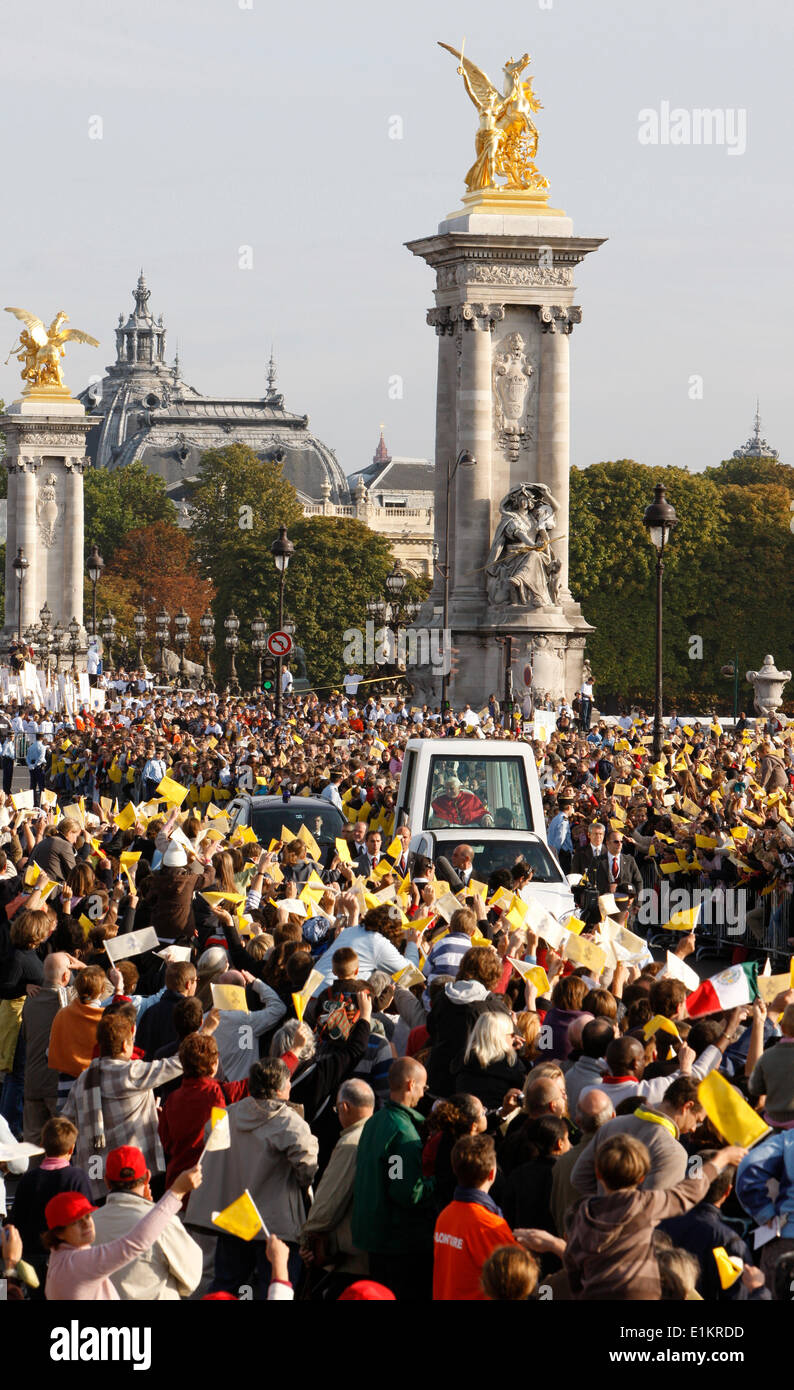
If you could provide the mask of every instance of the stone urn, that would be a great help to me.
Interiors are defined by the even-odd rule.
[[[754,708],[760,716],[769,717],[776,713],[781,703],[783,688],[791,679],[791,670],[781,671],[775,667],[773,656],[770,654],[765,656],[762,666],[759,670],[746,672],[746,679],[754,687]]]

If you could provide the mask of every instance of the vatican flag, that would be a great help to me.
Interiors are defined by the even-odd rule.
[[[242,1240],[251,1241],[262,1228],[267,1238],[270,1234],[247,1188],[242,1195],[222,1211],[212,1213],[212,1222],[222,1230]]]
[[[664,930],[673,930],[690,932],[696,930],[698,924],[701,908],[701,904],[697,904],[694,908],[680,911],[675,913],[664,926]]]
[[[172,805],[177,807],[181,806],[188,793],[188,788],[183,786],[168,776],[164,776],[156,788],[157,795]]]
[[[231,1147],[230,1128],[228,1113],[225,1108],[212,1106],[210,1120],[211,1128],[210,1133],[204,1145],[199,1162],[207,1152],[229,1149]]]
[[[729,1255],[724,1247],[715,1247],[712,1251],[717,1267],[721,1287],[724,1291],[729,1288],[741,1277],[744,1267],[744,1263],[740,1257]]]
[[[770,1128],[745,1100],[739,1091],[734,1087],[717,1071],[712,1071],[698,1084],[698,1098],[712,1124],[727,1143],[749,1148],[770,1132]]]

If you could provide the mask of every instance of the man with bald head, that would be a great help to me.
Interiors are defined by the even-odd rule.
[[[641,1141],[649,1151],[651,1167],[641,1187],[667,1189],[677,1186],[686,1177],[687,1153],[680,1141],[680,1136],[695,1130],[705,1117],[698,1095],[698,1081],[690,1076],[680,1076],[674,1080],[662,1078],[666,1086],[662,1099],[655,1103],[642,1100],[632,1114],[618,1116],[597,1129],[592,1140],[584,1147],[579,1145],[577,1162],[573,1166],[571,1181],[578,1195],[591,1196],[599,1190],[596,1173],[598,1148],[615,1134],[626,1134]],[[591,1089],[580,1098],[580,1107],[597,1091]]]
[[[726,1015],[724,1031],[714,1044],[705,1048],[697,1059],[694,1050],[681,1041],[672,1045],[677,1053],[678,1069],[670,1075],[643,1080],[646,1063],[645,1047],[640,1038],[628,1034],[613,1039],[606,1051],[606,1072],[597,1085],[606,1092],[617,1110],[621,1101],[636,1095],[653,1104],[662,1100],[670,1082],[682,1076],[690,1076],[698,1081],[720,1065],[723,1055],[733,1038],[735,1028],[742,1011],[738,1009]],[[586,1094],[584,1088],[579,1095]]]
[[[55,1015],[73,998],[69,988],[73,966],[72,958],[64,952],[57,952],[47,957],[43,964],[43,983],[38,993],[27,997],[22,1010],[21,1030],[25,1052],[23,1103],[23,1139],[39,1146],[42,1127],[57,1110],[58,1072],[48,1067],[47,1054],[52,1023]]]
[[[392,1063],[388,1076],[389,1100],[364,1124],[358,1144],[353,1204],[352,1235],[355,1248],[369,1253],[370,1277],[390,1289],[399,1301],[426,1301],[432,1297],[434,1207],[434,1179],[424,1178],[422,1166],[422,1141],[420,1130],[424,1117],[416,1108],[425,1094],[427,1079],[425,1068],[411,1057],[401,1057]]]
[[[532,1081],[531,1073],[524,1091],[524,1112],[531,1119],[539,1118],[544,1115],[551,1114],[562,1118],[566,1115],[568,1107],[564,1084],[554,1077],[542,1076]]]
[[[577,1104],[575,1110],[575,1122],[581,1136],[578,1143],[555,1160],[553,1167],[551,1202],[551,1211],[556,1233],[561,1237],[565,1237],[565,1213],[579,1198],[581,1194],[572,1182],[572,1173],[579,1159],[599,1129],[614,1118],[615,1111],[611,1101],[604,1091],[591,1087]]]

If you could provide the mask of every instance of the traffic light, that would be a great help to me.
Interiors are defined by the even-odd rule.
[[[265,692],[275,691],[276,677],[276,662],[274,657],[268,654],[264,656],[262,664],[262,687]]]

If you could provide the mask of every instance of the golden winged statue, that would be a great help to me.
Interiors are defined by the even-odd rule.
[[[458,72],[463,78],[466,91],[479,113],[480,121],[475,143],[476,159],[464,179],[468,192],[489,188],[542,191],[549,188],[549,181],[540,174],[534,163],[538,144],[538,131],[530,114],[543,108],[532,90],[532,77],[522,82],[521,75],[531,60],[527,52],[516,62],[511,58],[505,62],[503,92],[499,92],[481,69],[448,44],[439,42],[440,46],[458,58]],[[505,184],[497,184],[497,178],[505,178]]]
[[[21,371],[22,379],[29,383],[29,387],[53,387],[65,389],[60,362],[65,353],[67,341],[75,341],[99,347],[98,340],[84,332],[62,326],[70,320],[65,311],[59,311],[48,327],[35,315],[21,308],[6,307],[5,311],[10,313],[26,325],[8,355],[6,364],[13,355],[23,364]]]

